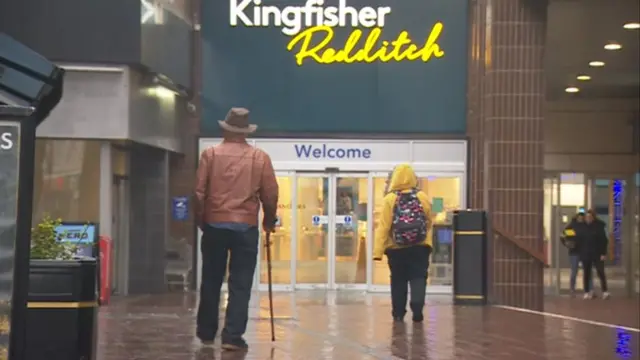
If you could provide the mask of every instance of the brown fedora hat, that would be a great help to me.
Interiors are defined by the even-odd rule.
[[[237,133],[247,134],[255,132],[257,128],[257,125],[249,123],[249,110],[245,108],[234,108],[236,107],[230,109],[225,119],[218,121],[221,128],[227,131]]]

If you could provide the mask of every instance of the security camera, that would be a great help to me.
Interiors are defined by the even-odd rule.
[[[196,105],[191,102],[188,102],[186,106],[189,113],[195,113],[197,109]]]

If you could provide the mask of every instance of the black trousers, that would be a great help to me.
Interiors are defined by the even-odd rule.
[[[426,284],[428,275],[429,259],[431,248],[424,246],[415,246],[406,248],[387,250],[386,255],[387,255],[391,278],[392,316],[398,318],[402,318],[406,313],[406,308],[409,285],[411,290],[410,308],[414,314],[421,314],[424,307],[426,295]]]
[[[229,295],[225,318],[225,324],[221,335],[223,342],[232,342],[241,339],[246,330],[248,319],[248,310],[258,253],[259,232],[258,228],[251,228],[246,231],[237,231],[215,228],[207,226],[204,230],[201,243],[202,261],[202,279],[200,291],[200,301],[197,318],[197,336],[204,341],[212,341],[215,337],[218,329],[221,288],[226,272],[228,255],[230,255],[229,267],[228,290]]]
[[[607,293],[608,289],[605,271],[604,261],[599,259],[595,259],[588,257],[584,257],[581,259],[583,266],[583,285],[585,293],[592,291],[591,285],[593,284],[592,275],[592,268],[595,267],[598,276],[601,284],[602,291]]]

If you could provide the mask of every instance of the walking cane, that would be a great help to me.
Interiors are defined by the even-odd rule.
[[[270,238],[271,232],[267,230],[266,235],[266,248],[267,260],[268,282],[269,309],[270,311],[271,335],[272,342],[276,341],[275,340],[274,317],[273,303],[272,286],[272,266],[271,261],[270,242]]]

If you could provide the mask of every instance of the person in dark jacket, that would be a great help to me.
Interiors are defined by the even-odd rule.
[[[561,238],[563,245],[567,248],[570,262],[570,288],[572,296],[575,292],[577,275],[578,273],[580,261],[580,251],[579,247],[581,240],[577,235],[576,231],[584,222],[585,212],[579,212],[574,216],[569,224],[565,227],[563,235]],[[593,282],[591,279],[590,288],[593,288]]]
[[[600,280],[602,291],[602,295],[604,299],[609,297],[604,265],[607,253],[608,241],[604,222],[597,218],[595,211],[590,209],[585,216],[585,221],[576,231],[578,237],[580,241],[578,245],[580,256],[584,269],[583,273],[584,299],[593,299],[592,278],[592,268],[594,266]]]

